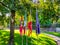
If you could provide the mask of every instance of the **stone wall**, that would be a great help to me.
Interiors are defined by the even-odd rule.
[[[41,30],[41,32],[47,31],[50,32],[60,32],[60,28],[40,28]]]

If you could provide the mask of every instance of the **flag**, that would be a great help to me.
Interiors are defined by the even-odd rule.
[[[20,18],[20,34],[22,37],[23,27],[23,23],[24,17],[22,15]]]
[[[20,35],[22,36],[23,25],[21,23],[20,26]]]
[[[38,13],[36,8],[36,33],[39,34],[40,32],[40,26],[38,18]]]
[[[20,21],[24,22],[22,21],[24,21],[24,16],[20,16]]]
[[[36,0],[31,0],[35,3],[38,3],[40,1]]]
[[[28,31],[28,35],[29,37],[32,32],[32,17],[30,13],[28,16],[28,27],[29,33]]]
[[[24,21],[24,34],[26,33],[25,29],[26,31],[27,19],[27,15],[25,10]]]

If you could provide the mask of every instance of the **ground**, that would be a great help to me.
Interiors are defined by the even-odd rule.
[[[60,37],[60,32],[46,32],[44,33],[50,34],[55,36]]]
[[[23,45],[27,45],[25,44],[32,45],[56,45],[56,42],[53,40],[54,39],[48,36],[43,33],[41,33],[37,36],[39,37],[37,37],[35,32],[33,30],[32,35],[32,36],[23,35],[23,43],[24,41]],[[9,30],[0,30],[0,45],[7,45],[8,44],[9,36]],[[20,35],[19,30],[15,30],[14,33],[15,31],[14,35],[14,39],[15,45],[19,45],[22,44],[22,37]],[[26,42],[26,38],[27,36],[27,40]]]
[[[57,44],[55,45],[60,45],[60,32],[45,32],[46,34],[47,35],[51,37],[55,40]]]

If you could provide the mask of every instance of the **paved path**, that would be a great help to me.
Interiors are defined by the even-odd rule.
[[[57,45],[60,45],[60,38],[56,36],[48,34],[45,34],[53,38],[57,43]]]

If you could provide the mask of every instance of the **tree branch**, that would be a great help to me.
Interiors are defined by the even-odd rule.
[[[7,8],[10,9],[9,7],[2,2],[0,2],[0,4],[1,4]]]

